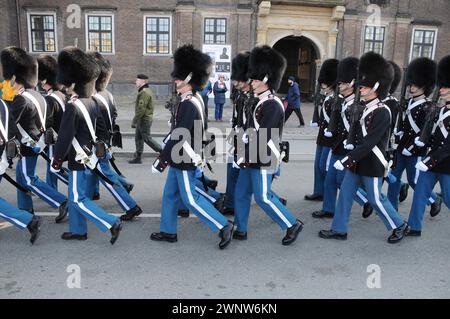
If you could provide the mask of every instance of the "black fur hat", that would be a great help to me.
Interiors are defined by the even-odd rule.
[[[389,93],[392,94],[397,90],[398,86],[400,83],[402,76],[402,71],[400,67],[393,61],[389,61],[394,70],[394,77],[391,86],[389,90]]]
[[[46,84],[50,85],[53,89],[57,89],[57,83],[56,79],[57,75],[58,67],[56,59],[49,55],[42,55],[37,58],[37,59],[39,67],[38,70],[38,77],[39,81],[46,81]]]
[[[436,80],[437,67],[436,62],[428,58],[423,57],[413,60],[409,65],[406,74],[406,81],[407,85],[413,84],[418,87],[424,88],[426,97],[432,93]]]
[[[357,80],[358,69],[358,65],[359,61],[358,58],[352,57],[347,57],[339,62],[337,70],[337,77],[336,82],[351,83],[352,81],[353,80]]]
[[[14,75],[16,83],[22,84],[26,88],[33,88],[37,85],[38,79],[38,63],[34,57],[26,53],[23,49],[16,47],[11,46],[4,49],[1,53],[1,60],[3,76],[5,79],[10,80]]]
[[[210,75],[211,60],[210,56],[199,51],[189,44],[179,47],[175,52],[173,57],[174,59],[174,67],[171,75],[174,79],[185,80],[191,72],[193,74],[189,83],[195,91],[201,90],[207,82]]]
[[[376,91],[380,99],[384,99],[388,95],[392,82],[394,78],[394,69],[391,64],[387,61],[380,55],[376,53],[372,52],[368,52],[360,58],[359,67],[359,85],[373,88],[378,81],[379,86]]]
[[[258,46],[253,49],[250,54],[249,61],[249,67],[247,75],[249,79],[263,80],[267,75],[267,84],[270,89],[277,91],[281,83],[282,78],[286,67],[286,60],[279,52],[267,45]]]
[[[339,62],[337,59],[328,59],[323,62],[323,63],[320,70],[318,78],[318,83],[321,84],[325,84],[332,87],[335,87],[337,83],[336,81],[337,77],[337,70]]]
[[[94,59],[78,48],[74,47],[66,47],[58,54],[58,69],[57,82],[68,87],[75,83],[74,91],[77,93],[80,98],[89,97],[94,93],[95,86],[95,82],[100,73],[100,69]]]
[[[448,55],[441,59],[438,65],[437,78],[437,83],[439,87],[441,87],[450,88],[450,55]]]
[[[92,57],[100,68],[100,74],[97,79],[96,82],[95,87],[97,92],[101,92],[104,91],[109,83],[110,79],[112,75],[113,71],[111,64],[109,60],[105,59],[103,55],[98,52],[94,51],[89,51],[91,52],[87,52],[88,56]]]
[[[250,52],[248,51],[244,51],[239,53],[234,57],[232,61],[232,65],[231,80],[246,82],[248,79],[247,75],[249,62]]]

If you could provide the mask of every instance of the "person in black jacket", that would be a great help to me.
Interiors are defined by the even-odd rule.
[[[174,68],[171,74],[175,81],[177,93],[181,95],[181,100],[175,112],[173,129],[160,155],[152,166],[152,172],[156,174],[163,172],[166,167],[170,166],[163,194],[160,231],[151,234],[150,239],[156,241],[177,242],[177,213],[181,202],[201,220],[215,232],[220,231],[220,238],[219,249],[225,249],[231,241],[233,230],[233,223],[229,221],[205,198],[198,193],[195,188],[197,167],[203,166],[203,150],[205,139],[205,132],[207,123],[201,96],[197,93],[204,85],[209,77],[209,70],[211,66],[211,60],[209,56],[195,49],[190,45],[183,45],[174,54]]]
[[[235,197],[235,219],[237,227],[233,238],[240,240],[247,239],[248,220],[251,206],[251,199],[253,194],[257,204],[284,230],[286,230],[286,234],[282,240],[282,245],[290,245],[296,240],[303,227],[303,223],[290,213],[277,196],[272,192],[271,187],[273,176],[279,169],[279,165],[282,160],[280,146],[282,130],[284,123],[284,108],[280,99],[273,94],[279,88],[282,76],[286,67],[286,61],[280,53],[268,46],[264,45],[253,49],[249,58],[248,77],[252,82],[253,93],[260,99],[255,108],[249,128],[241,139],[245,145],[245,154],[238,153],[237,158],[245,158],[241,163],[235,163],[241,166],[237,183]]]
[[[65,196],[41,180],[36,174],[37,157],[45,149],[44,134],[46,127],[46,113],[47,107],[46,102],[42,95],[34,89],[38,82],[38,63],[36,59],[21,49],[16,47],[7,47],[1,53],[1,61],[3,69],[3,74],[5,78],[10,79],[15,78],[14,87],[18,93],[14,99],[11,108],[11,114],[17,127],[17,138],[21,144],[21,151],[22,157],[18,163],[16,169],[16,174],[17,182],[50,205],[51,207],[59,209],[59,216],[65,216],[68,210],[67,199]],[[18,208],[34,213],[32,197],[28,194],[18,190],[17,194]]]
[[[431,119],[433,122],[433,129],[431,139],[431,143],[427,145],[430,149],[422,161],[418,161],[415,168],[421,171],[414,193],[413,201],[408,221],[409,225],[406,236],[421,236],[422,224],[425,208],[434,188],[435,184],[439,181],[444,201],[447,207],[450,207],[450,123],[450,56],[446,56],[439,62],[437,74],[437,84],[440,89],[440,97],[446,104],[439,109],[436,117]]]
[[[391,131],[391,116],[389,108],[381,102],[387,95],[393,79],[394,69],[382,56],[373,52],[369,52],[362,56],[359,63],[359,80],[361,96],[365,106],[360,122],[361,124],[358,128],[356,138],[355,148],[351,151],[341,160],[334,163],[334,167],[339,170],[347,169],[341,185],[341,189],[332,225],[330,230],[320,230],[319,237],[327,239],[347,239],[348,222],[355,194],[360,185],[366,190],[369,202],[376,211],[388,229],[394,230],[392,234],[388,239],[388,243],[396,243],[403,239],[407,224],[393,207],[389,201],[381,192],[382,181],[389,168],[389,164],[386,158],[386,152]]]
[[[323,199],[325,177],[328,168],[330,156],[330,152],[334,139],[326,132],[330,119],[332,107],[336,98],[335,94],[338,60],[334,59],[329,59],[324,61],[319,73],[318,82],[324,95],[326,96],[320,109],[319,123],[311,123],[311,126],[319,126],[319,131],[317,136],[314,166],[314,186],[312,194],[303,196],[305,200],[318,201],[322,201]]]
[[[93,97],[97,102],[106,127],[106,140],[104,140],[108,148],[108,152],[106,158],[99,159],[98,170],[114,182],[114,186],[95,176],[94,177],[94,194],[99,192],[99,180],[103,184],[115,199],[125,212],[120,218],[124,221],[130,221],[135,217],[142,213],[142,210],[123,185],[130,185],[112,169],[110,163],[112,159],[112,134],[116,125],[115,120],[117,116],[117,110],[114,103],[114,99],[111,93],[106,89],[112,75],[113,70],[110,62],[103,57],[99,52],[89,52],[88,55],[95,60],[98,65],[100,70],[100,74],[96,81],[95,87],[96,91]]]
[[[38,57],[38,78],[44,91],[46,92],[45,98],[47,105],[47,110],[46,127],[47,131],[54,132],[54,141],[47,145],[48,156],[53,158],[54,146],[55,141],[60,128],[61,121],[67,98],[61,90],[63,88],[56,82],[57,70],[57,62],[51,55],[42,55]],[[57,184],[58,178],[67,185],[68,181],[66,177],[59,173],[57,174],[52,173],[50,169],[50,163],[47,163],[47,168],[46,183],[55,189],[58,189]],[[56,222],[61,222],[58,218]]]
[[[401,184],[401,176],[406,169],[408,184],[414,189],[420,173],[414,166],[426,155],[426,149],[415,146],[415,139],[419,137],[424,126],[427,117],[429,106],[427,98],[432,92],[435,84],[436,70],[436,63],[428,58],[419,58],[414,60],[409,64],[406,75],[406,83],[412,97],[409,101],[407,109],[401,123],[401,127],[396,128],[394,133],[399,139],[398,145],[396,151],[396,157],[395,166],[392,170],[392,175],[396,177],[396,182],[389,184],[387,196],[396,210],[398,207]],[[432,192],[429,202],[431,206],[430,215],[435,216],[440,212],[442,200],[435,192]]]
[[[107,141],[106,126],[97,103],[92,97],[95,90],[95,82],[100,73],[99,67],[93,59],[78,48],[72,47],[67,47],[58,54],[58,82],[67,87],[71,96],[66,106],[61,125],[65,129],[60,131],[56,145],[51,169],[56,172],[60,170],[65,159],[68,158],[69,178],[69,198],[70,202],[69,219],[69,231],[62,234],[62,240],[87,240],[87,219],[93,222],[102,232],[111,231],[111,245],[115,243],[120,233],[122,226],[119,219],[103,210],[92,202],[91,198],[93,191],[92,177],[98,163],[97,149],[103,141]]]

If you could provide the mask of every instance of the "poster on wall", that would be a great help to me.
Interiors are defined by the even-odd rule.
[[[207,54],[211,57],[213,63],[210,78],[212,87],[217,80],[218,82],[219,75],[223,75],[225,84],[228,90],[226,93],[226,98],[230,98],[230,91],[231,61],[232,58],[231,53],[231,45],[205,44],[203,46],[203,52]],[[214,95],[212,94],[208,97],[212,98]]]

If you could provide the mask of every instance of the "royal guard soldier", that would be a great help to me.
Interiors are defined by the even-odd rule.
[[[391,132],[391,116],[389,108],[381,102],[388,94],[394,75],[394,71],[391,65],[380,55],[370,51],[361,57],[358,69],[358,81],[362,99],[365,105],[360,121],[361,125],[357,127],[354,148],[341,160],[334,163],[334,167],[339,170],[346,169],[344,178],[342,182],[338,201],[332,225],[330,230],[320,230],[319,237],[327,239],[338,239],[343,240],[347,239],[348,224],[352,206],[357,189],[361,186],[365,189],[369,202],[385,224],[388,229],[393,230],[392,234],[388,239],[388,243],[396,243],[403,239],[407,225],[389,201],[381,192],[382,182],[389,168],[386,152]]]
[[[233,239],[247,240],[247,232],[252,194],[256,202],[286,233],[282,241],[283,246],[293,244],[303,228],[303,223],[290,213],[277,196],[271,190],[273,175],[278,171],[280,162],[283,158],[283,153],[280,148],[281,136],[284,123],[284,106],[280,99],[274,95],[280,84],[286,65],[286,60],[280,53],[268,46],[264,45],[254,48],[251,52],[249,60],[248,77],[251,81],[254,94],[259,100],[254,110],[250,126],[241,139],[245,146],[245,154],[238,154],[238,158],[245,158],[243,162],[237,164],[241,165],[235,195],[235,221],[237,226]]]
[[[354,57],[349,57],[339,61],[337,72],[337,84],[339,91],[340,97],[332,111],[330,118],[330,123],[336,123],[332,129],[331,124],[327,130],[331,133],[334,140],[334,144],[331,149],[331,157],[329,162],[333,164],[337,161],[342,160],[349,151],[344,148],[344,143],[347,139],[351,123],[351,112],[355,98],[355,86],[357,85],[358,59]],[[333,165],[329,165],[325,180],[324,189],[324,197],[322,210],[316,211],[312,213],[312,218],[333,218],[336,204],[337,192],[341,185],[345,172],[337,170]],[[373,209],[367,200],[365,191],[359,188],[355,197],[355,201],[363,207],[363,217],[368,217],[371,213]]]
[[[44,152],[45,146],[46,119],[47,105],[45,100],[40,93],[34,89],[38,83],[38,63],[36,59],[20,48],[14,47],[7,47],[1,53],[1,62],[5,79],[13,79],[15,89],[18,93],[15,97],[11,106],[11,115],[17,127],[17,138],[20,142],[20,151],[22,156],[17,165],[16,170],[16,174],[17,182],[25,188],[36,195],[50,205],[51,207],[60,209],[58,218],[63,218],[67,213],[68,208],[66,195],[65,196],[41,180],[36,174],[37,157],[40,154],[48,160],[49,159]],[[32,197],[27,193],[17,190],[17,200],[19,209],[26,210],[33,214],[34,213]]]
[[[421,170],[415,190],[408,222],[409,226],[406,236],[421,236],[423,218],[426,206],[435,185],[439,181],[443,197],[443,200],[447,207],[450,207],[450,138],[449,134],[450,130],[450,56],[446,56],[439,62],[437,72],[437,84],[439,88],[440,98],[446,104],[437,109],[434,117],[431,118],[431,136],[428,141],[423,147],[429,147],[429,151],[424,158],[416,164],[416,169]]]
[[[32,215],[30,212],[19,209],[12,205],[2,198],[0,198],[0,217],[14,225],[19,229],[23,229],[27,228],[31,234],[30,243],[34,244],[40,233],[41,217]],[[4,176],[9,165],[7,154],[7,149],[9,125],[9,110],[7,104],[0,98],[0,182]]]
[[[98,192],[99,181],[102,183],[126,213],[119,217],[123,221],[130,221],[141,214],[142,210],[131,196],[128,191],[131,187],[117,172],[113,170],[110,163],[114,163],[112,151],[113,134],[121,134],[116,130],[117,126],[115,121],[117,116],[117,111],[112,94],[107,90],[107,86],[111,78],[113,71],[111,64],[99,52],[88,52],[87,54],[96,62],[100,70],[100,74],[97,79],[95,85],[96,93],[92,96],[96,100],[106,125],[106,132],[102,133],[107,137],[104,141],[107,146],[107,152],[106,157],[100,159],[97,167],[99,171],[115,184],[113,185],[94,175],[94,194]],[[127,188],[123,185],[127,185]]]
[[[331,154],[330,151],[333,144],[333,138],[326,132],[330,120],[334,99],[337,98],[335,95],[337,71],[339,61],[335,59],[329,59],[324,61],[320,70],[318,80],[322,93],[325,97],[319,112],[319,123],[312,123],[311,126],[319,126],[319,130],[316,142],[316,148],[314,166],[314,184],[313,193],[309,195],[305,195],[305,200],[318,201],[322,201],[323,199],[325,178]]]
[[[171,74],[175,82],[177,93],[181,95],[181,100],[175,113],[173,129],[160,155],[152,166],[152,172],[156,174],[161,173],[169,166],[168,174],[163,194],[160,231],[151,234],[150,239],[156,241],[177,242],[177,213],[181,202],[212,230],[220,233],[219,249],[225,249],[231,241],[233,230],[233,223],[229,221],[205,198],[198,193],[195,188],[197,167],[202,167],[204,162],[203,149],[206,138],[206,118],[202,98],[198,93],[208,80],[211,66],[211,58],[190,45],[184,45],[176,50],[174,54],[174,68]]]
[[[406,83],[409,93],[412,97],[409,101],[406,109],[400,120],[400,125],[396,128],[394,133],[399,139],[396,151],[396,155],[395,166],[391,173],[397,180],[389,184],[387,196],[396,210],[398,210],[399,196],[401,185],[401,176],[406,169],[408,184],[414,189],[421,171],[416,169],[416,164],[421,161],[426,154],[426,148],[420,148],[415,145],[416,138],[420,137],[423,128],[429,111],[429,102],[426,98],[432,93],[436,79],[436,63],[430,59],[425,57],[415,59],[409,64],[406,74]],[[441,210],[442,199],[434,192],[432,192],[429,202],[431,206],[430,213],[431,216],[436,216]]]
[[[108,213],[96,205],[91,199],[94,186],[92,175],[98,172],[97,168],[99,158],[106,156],[106,147],[103,141],[107,140],[106,131],[106,126],[97,103],[93,98],[95,91],[95,83],[100,73],[100,69],[94,59],[76,47],[67,47],[58,54],[58,72],[57,81],[67,87],[71,96],[66,106],[61,125],[65,129],[60,131],[55,148],[55,152],[51,167],[52,171],[58,172],[61,168],[66,156],[68,160],[69,178],[69,185],[68,189],[70,205],[69,216],[69,231],[62,234],[62,240],[87,240],[87,218],[91,221],[103,232],[110,231],[111,235],[110,243],[115,244],[123,225],[118,218]]]

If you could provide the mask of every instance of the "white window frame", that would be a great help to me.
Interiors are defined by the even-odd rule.
[[[28,42],[29,52],[34,53],[44,54],[49,53],[57,53],[58,51],[58,38],[57,19],[56,12],[54,11],[36,11],[31,10],[27,11],[27,22],[28,38]],[[35,51],[33,50],[31,28],[31,16],[33,15],[50,15],[54,17],[54,23],[55,45],[55,51]]]
[[[414,39],[415,31],[417,30],[430,31],[434,31],[435,33],[434,41],[433,46],[431,59],[434,60],[436,52],[437,39],[438,35],[438,29],[437,27],[423,26],[414,26],[412,30],[410,45],[410,48],[409,61],[413,60],[412,59],[413,49],[414,43]]]
[[[222,43],[225,44],[229,44],[229,17],[227,16],[221,16],[223,15],[218,16],[211,14],[205,13],[202,17],[203,21],[202,22],[202,44],[209,45],[222,45],[222,44],[212,43],[206,44],[205,41],[206,19],[224,19],[226,24],[225,27],[225,43]]]
[[[143,55],[146,56],[172,56],[172,36],[173,30],[172,19],[172,15],[162,14],[145,14],[143,17]],[[167,53],[148,53],[147,50],[147,30],[146,28],[147,24],[146,22],[147,18],[168,18],[169,20],[169,52]]]
[[[360,54],[361,55],[365,54],[364,50],[366,39],[365,40],[365,35],[366,27],[373,27],[380,28],[384,28],[383,48],[382,56],[384,56],[385,52],[388,35],[388,31],[389,25],[388,23],[381,23],[380,25],[368,24],[363,24],[361,35]]]
[[[85,29],[86,47],[86,51],[90,50],[89,43],[89,16],[104,16],[111,17],[112,29],[112,52],[102,52],[98,51],[103,55],[115,55],[115,16],[114,12],[106,11],[91,11],[85,13]]]

